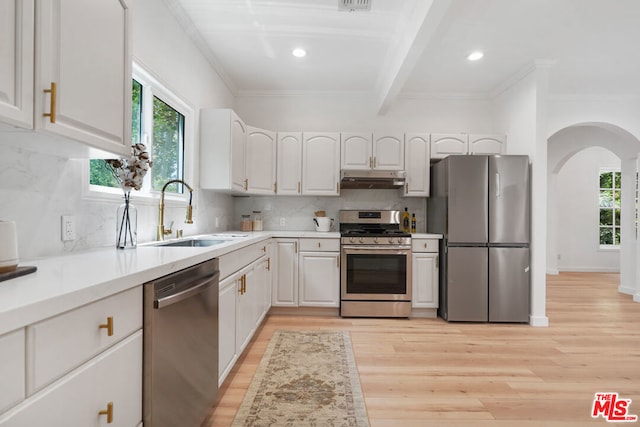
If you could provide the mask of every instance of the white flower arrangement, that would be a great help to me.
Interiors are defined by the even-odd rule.
[[[107,165],[116,179],[120,184],[123,190],[126,194],[132,189],[139,190],[142,186],[144,177],[148,171],[152,166],[152,162],[144,144],[139,143],[132,146],[132,155],[129,159],[125,158],[115,159],[104,159]]]

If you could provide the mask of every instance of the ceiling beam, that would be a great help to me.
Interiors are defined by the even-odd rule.
[[[409,23],[397,46],[393,49],[393,53],[385,68],[379,81],[377,95],[377,108],[379,116],[386,114],[395,99],[403,87],[425,49],[432,40],[437,29],[442,22],[453,0],[433,0],[416,2],[416,7]]]

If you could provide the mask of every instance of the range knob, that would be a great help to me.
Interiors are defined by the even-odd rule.
[[[355,241],[355,238],[351,237],[350,239],[349,237],[349,242],[352,243],[356,242]]]
[[[403,238],[398,238],[397,240],[398,244],[402,244],[403,242]]]
[[[364,243],[364,240],[366,240],[362,237],[360,237],[359,240],[360,243]]]
[[[374,243],[378,243],[379,240],[378,237],[374,237]]]
[[[393,244],[393,238],[389,237],[391,238],[388,238],[389,243],[392,244]]]

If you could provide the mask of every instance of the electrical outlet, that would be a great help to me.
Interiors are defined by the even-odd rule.
[[[285,227],[286,222],[284,217],[281,217],[280,220],[280,227]]]
[[[62,241],[71,241],[76,239],[76,231],[75,220],[74,216],[70,215],[63,215],[61,218],[61,237]]]

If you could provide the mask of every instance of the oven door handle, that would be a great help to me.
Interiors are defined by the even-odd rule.
[[[387,245],[383,246],[377,245],[369,245],[349,246],[343,245],[342,250],[346,253],[368,253],[391,254],[411,254],[411,247],[403,246],[399,246]]]

